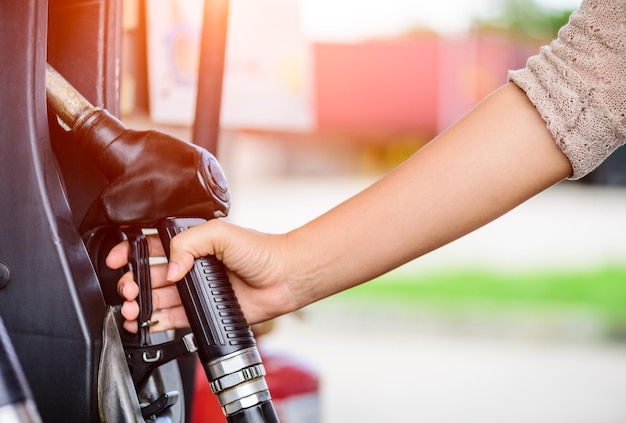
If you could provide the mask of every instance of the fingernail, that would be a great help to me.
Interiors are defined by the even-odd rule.
[[[172,281],[174,277],[178,274],[178,265],[175,263],[169,263],[168,268],[168,270],[166,278],[171,281]]]

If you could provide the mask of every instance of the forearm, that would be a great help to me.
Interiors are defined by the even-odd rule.
[[[288,234],[287,267],[292,289],[301,304],[305,305],[371,279],[415,258],[434,250],[488,223],[550,186],[569,176],[572,171],[570,163],[555,143],[544,122],[523,92],[510,83],[490,96],[462,119],[377,183],[318,218]]]

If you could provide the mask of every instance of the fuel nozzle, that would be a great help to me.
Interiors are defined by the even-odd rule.
[[[125,226],[138,236],[129,239],[130,250],[138,253],[131,266],[139,287],[140,333],[148,333],[152,311],[147,241],[135,229],[150,227],[157,229],[167,257],[171,239],[182,231],[210,219],[225,216],[229,210],[230,199],[225,176],[215,157],[202,148],[155,131],[132,131],[105,110],[93,106],[61,76],[48,65],[46,88],[50,106],[109,182],[87,213],[80,228],[83,233],[100,226]],[[277,423],[278,419],[265,378],[265,370],[253,336],[230,283],[225,267],[214,255],[196,259],[192,270],[176,285],[193,333],[199,357],[211,386],[229,423]],[[148,336],[142,336],[143,345]]]
[[[46,92],[49,106],[67,130],[74,134],[79,144],[109,182],[107,186],[89,209],[81,225],[81,232],[102,225],[150,225],[163,218],[170,216],[212,218],[227,216],[230,204],[230,198],[226,178],[216,158],[204,149],[166,134],[155,131],[137,131],[129,129],[118,119],[105,110],[94,106],[51,66],[47,64],[46,75]]]

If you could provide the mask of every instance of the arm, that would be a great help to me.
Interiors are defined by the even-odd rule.
[[[287,235],[286,259],[288,282],[300,307],[368,280],[444,245],[486,224],[550,186],[569,176],[572,171],[568,160],[555,144],[543,121],[522,91],[510,83],[494,93],[458,122],[388,175],[366,190],[313,221]]]
[[[298,309],[320,299],[362,283],[458,238],[493,220],[548,187],[569,176],[572,171],[569,161],[556,145],[544,122],[522,91],[514,85],[508,84],[483,101],[467,115],[396,169],[372,186],[311,222],[284,235],[269,235],[251,231],[216,220],[181,233],[172,242],[168,280],[177,281],[191,268],[194,257],[215,254],[230,271],[230,278],[248,320],[253,323]],[[157,319],[167,326],[184,325],[184,317],[168,309]],[[170,297],[155,300],[163,309],[176,303]]]

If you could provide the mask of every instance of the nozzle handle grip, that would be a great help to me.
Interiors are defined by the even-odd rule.
[[[215,393],[229,423],[278,423],[278,417],[272,403],[265,377],[266,373],[256,346],[256,342],[238,302],[222,263],[213,256],[207,256],[195,260],[192,270],[180,281],[176,284],[197,345],[199,357],[214,395]],[[203,223],[205,219],[191,218],[169,218],[160,222],[157,227],[166,255],[169,259],[171,239],[179,233],[193,226]]]
[[[198,354],[204,365],[245,348],[254,347],[256,343],[238,302],[222,263],[212,255],[196,259],[193,269],[181,280],[176,284],[198,347]],[[169,257],[170,249],[169,245],[172,238],[179,233],[193,226],[203,223],[205,219],[193,218],[170,218],[162,220],[157,228],[167,257]]]

